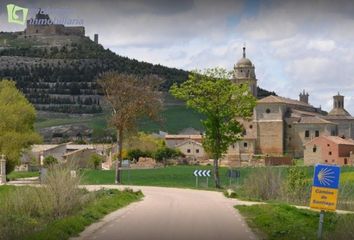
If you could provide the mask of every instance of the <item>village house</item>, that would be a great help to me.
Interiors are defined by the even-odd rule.
[[[194,135],[181,134],[177,135],[171,135],[167,134],[166,136],[165,134],[165,140],[166,146],[170,148],[174,148],[179,150],[187,157],[197,159],[206,159],[207,157],[204,149],[202,145],[202,135],[198,134]]]
[[[318,163],[340,165],[340,166],[347,165],[353,165],[354,161],[354,140],[350,139],[344,139],[340,137],[336,136],[321,136],[313,139],[305,144],[304,157],[304,165],[313,165]]]

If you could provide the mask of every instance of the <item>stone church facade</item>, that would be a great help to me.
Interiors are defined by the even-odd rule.
[[[354,138],[354,118],[344,109],[344,96],[338,94],[333,97],[333,109],[328,113],[316,107],[312,106],[309,102],[309,94],[304,91],[299,95],[298,100],[272,95],[258,100],[251,119],[246,120],[240,119],[245,129],[243,139],[229,147],[228,156],[229,160],[234,158],[241,159],[249,159],[256,154],[274,156],[288,155],[297,158],[303,157],[304,153],[304,145],[315,137],[324,136],[339,136],[347,139]],[[243,57],[236,64],[234,68],[234,78],[232,81],[236,84],[247,84],[253,95],[257,98],[257,81],[255,73],[255,67],[252,63],[246,56],[245,48],[243,48]]]

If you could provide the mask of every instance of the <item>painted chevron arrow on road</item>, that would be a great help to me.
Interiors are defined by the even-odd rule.
[[[210,177],[211,175],[211,171],[209,170],[196,170],[193,172],[194,176],[199,177],[197,176],[202,177]]]

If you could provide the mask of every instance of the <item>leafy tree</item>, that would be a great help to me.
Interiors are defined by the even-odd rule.
[[[139,160],[140,157],[152,157],[153,155],[153,153],[152,152],[147,150],[148,151],[143,151],[139,149],[131,149],[133,150],[129,150],[127,154],[127,158],[130,160]]]
[[[7,173],[10,173],[18,162],[22,151],[23,150],[33,144],[41,142],[41,138],[34,130],[33,125],[35,121],[36,115],[34,107],[32,106],[24,96],[16,87],[14,81],[2,80],[0,82],[0,153],[5,154],[7,161]]]
[[[54,157],[50,155],[46,157],[45,157],[43,161],[43,165],[46,167],[49,167],[53,165],[58,163],[58,160]]]
[[[130,160],[137,160],[144,155],[144,152],[142,150],[138,149],[131,149],[133,150],[129,150],[127,153],[127,158]]]
[[[137,121],[143,117],[146,117],[155,120],[159,120],[159,112],[162,106],[161,94],[158,91],[161,80],[155,76],[149,75],[142,77],[114,72],[107,72],[101,75],[98,82],[101,87],[106,99],[112,110],[112,116],[109,123],[117,130],[118,154],[118,158],[116,166],[116,183],[121,183],[121,178],[120,169],[122,158],[122,149],[124,140],[128,130],[132,130],[136,129]]]
[[[251,116],[255,103],[255,99],[246,85],[239,85],[233,84],[231,80],[232,74],[221,68],[208,69],[203,72],[195,71],[190,74],[188,80],[179,86],[175,85],[171,87],[170,92],[177,98],[185,101],[187,106],[205,115],[206,119],[202,121],[205,131],[205,135],[203,138],[203,146],[208,153],[214,158],[214,179],[216,187],[220,188],[219,167],[219,160],[227,151],[229,145],[234,143],[241,138],[241,134],[243,130],[242,125],[236,120],[239,118],[246,118]]]
[[[140,132],[136,135],[132,136],[128,138],[124,145],[124,148],[129,149],[138,149],[144,151],[149,151],[154,152],[163,146],[164,142],[163,139],[152,136],[154,135],[143,133],[144,132]]]

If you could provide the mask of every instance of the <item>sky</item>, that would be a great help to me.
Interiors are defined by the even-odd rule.
[[[354,116],[354,2],[350,0],[295,1],[285,0],[254,0],[250,1],[224,0],[180,0],[176,1],[158,0],[120,0],[102,1],[86,0],[81,1],[69,0],[29,0],[9,1],[0,0],[0,31],[8,31],[23,30],[25,26],[7,23],[6,5],[11,3],[28,8],[32,14],[41,7],[59,18],[63,16],[74,19],[82,19],[86,30],[86,35],[92,38],[94,33],[98,33],[100,43],[118,54],[139,60],[187,70],[222,67],[232,70],[234,65],[242,56],[242,48],[245,43],[247,56],[255,66],[259,86],[276,93],[281,96],[297,99],[300,92],[305,89],[310,95],[310,104],[328,111],[332,108],[332,96],[339,93],[345,96],[345,108]]]

